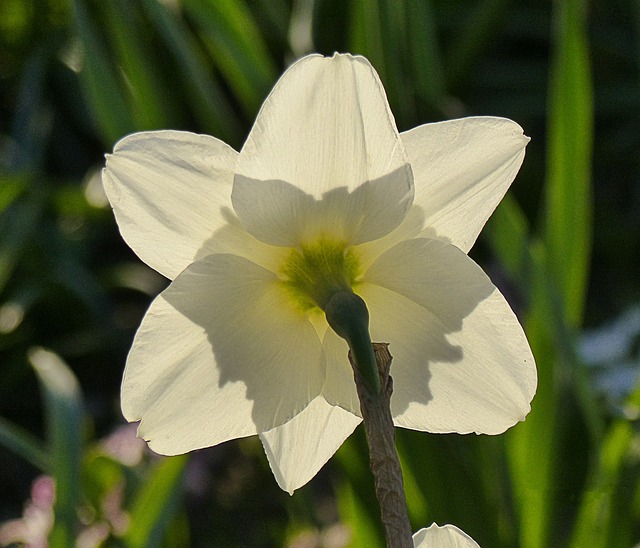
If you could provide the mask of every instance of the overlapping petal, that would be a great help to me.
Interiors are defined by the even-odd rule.
[[[232,255],[212,255],[191,265],[156,299],[142,322],[129,356],[122,388],[122,406],[125,417],[130,421],[141,420],[140,433],[155,451],[165,454],[176,454],[269,430],[286,422],[301,411],[320,393],[325,375],[323,352],[314,327],[294,310],[284,306],[284,290],[271,272],[243,258]]]
[[[443,526],[439,526],[434,522],[430,527],[421,529],[413,535],[414,548],[429,548],[433,547],[442,548],[479,548],[479,545],[468,535],[457,527],[448,524]]]
[[[339,407],[331,406],[321,396],[316,398],[298,415],[283,425],[260,434],[264,449],[275,477],[280,487],[291,494],[312,479],[362,420]]]
[[[415,184],[415,204],[424,210],[427,235],[445,238],[466,252],[471,248],[485,223],[503,197],[516,175],[524,158],[526,145],[529,139],[518,124],[508,119],[491,117],[470,117],[461,119],[423,125],[401,134],[401,136],[412,166]]]
[[[504,298],[478,266],[456,247],[438,240],[416,239],[400,243],[382,255],[370,268],[360,292],[370,309],[372,340],[389,342],[393,360],[394,393],[391,404],[395,422],[398,426],[432,432],[446,432],[499,434],[526,416],[536,388],[536,370],[529,346],[517,319]]]
[[[231,206],[230,197],[237,152],[223,142],[213,137],[177,131],[140,132],[127,136],[116,144],[113,154],[108,156],[102,175],[103,185],[112,207],[121,233],[126,242],[144,262],[171,280],[192,262],[198,251],[215,230],[226,224],[221,211]]]
[[[339,337],[332,329],[328,329],[324,335],[323,344],[326,360],[326,377],[322,392],[325,398],[329,403],[340,407],[356,416],[361,417],[360,404],[356,389],[353,372],[348,359],[349,348],[345,340]]]
[[[365,58],[336,54],[332,59],[310,55],[291,66],[268,97],[240,154],[215,138],[180,132],[152,132],[128,136],[117,144],[103,172],[104,185],[124,239],[146,263],[174,281],[153,303],[137,334],[128,361],[122,388],[122,410],[129,421],[141,420],[140,432],[159,453],[175,454],[259,433],[278,484],[289,493],[309,481],[362,419],[345,342],[314,315],[306,317],[292,303],[278,275],[291,248],[329,236],[355,248],[365,275],[354,287],[370,309],[372,340],[390,343],[394,388],[392,411],[396,425],[430,432],[499,433],[525,417],[536,386],[535,366],[524,334],[508,304],[478,266],[465,255],[518,171],[528,139],[516,123],[501,118],[474,118],[424,125],[399,136],[379,78]],[[434,526],[415,534],[438,544],[441,538],[473,540],[451,526]]]
[[[238,159],[232,197],[234,208],[245,227],[260,240],[276,245],[297,245],[319,226],[325,231],[335,227],[348,233],[348,243],[360,243],[380,237],[400,224],[413,200],[413,183],[410,167],[380,80],[366,58],[336,54],[333,58],[309,56],[291,66],[276,85],[264,104]]]

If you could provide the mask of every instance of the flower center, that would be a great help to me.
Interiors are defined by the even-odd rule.
[[[318,307],[323,310],[331,297],[339,291],[350,291],[355,283],[359,273],[359,260],[353,249],[347,247],[345,243],[327,238],[321,238],[315,242],[292,249],[281,269],[284,284],[299,308],[305,311]]]

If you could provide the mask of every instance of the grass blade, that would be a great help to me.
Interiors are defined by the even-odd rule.
[[[138,493],[130,512],[132,520],[124,540],[127,547],[134,548],[150,548],[161,544],[171,524],[179,509],[182,493],[182,478],[188,459],[188,455],[181,455],[160,460],[155,466],[142,488]]]
[[[591,159],[593,135],[593,105],[586,32],[586,3],[582,0],[564,0],[556,2],[556,43],[550,84],[548,146],[548,166],[546,188],[546,240],[553,272],[561,291],[565,315],[570,326],[580,326],[583,314],[590,256],[592,211],[591,196]]]
[[[29,359],[38,377],[43,393],[47,417],[48,440],[50,445],[52,464],[51,470],[56,483],[56,498],[54,508],[55,522],[49,538],[50,546],[64,548],[74,545],[76,529],[78,523],[76,511],[81,495],[80,473],[82,449],[82,426],[83,418],[82,399],[77,379],[65,363],[53,352],[38,348],[29,352]]]
[[[205,130],[239,148],[242,143],[243,135],[241,123],[218,83],[207,68],[207,61],[195,40],[181,20],[156,0],[142,0],[142,5],[168,49],[174,57],[176,66],[181,78],[185,83],[185,91],[191,107]]]
[[[250,118],[254,117],[276,78],[278,72],[272,58],[270,57],[259,27],[245,3],[240,0],[185,0],[184,6],[196,25],[202,32],[204,42],[215,64],[224,75],[229,85],[238,99],[245,115]]]
[[[80,75],[88,102],[95,117],[95,121],[104,141],[109,149],[119,138],[135,130],[133,117],[126,100],[125,94],[118,81],[111,65],[108,52],[101,36],[91,19],[83,0],[73,0],[73,10],[77,36],[82,44],[85,57],[84,62]]]
[[[11,451],[25,459],[42,472],[50,472],[51,462],[43,443],[36,437],[28,431],[14,424],[0,416],[0,444]]]
[[[406,0],[406,20],[409,52],[410,74],[415,83],[415,91],[418,99],[436,112],[443,112],[446,90],[443,67],[437,36],[437,31],[431,0]]]
[[[132,113],[137,130],[150,130],[172,127],[176,125],[172,115],[172,109],[166,92],[168,85],[161,79],[156,66],[157,58],[144,48],[144,44],[139,30],[143,23],[131,3],[120,0],[102,3],[105,16],[105,29],[114,44],[117,55],[116,63],[126,76]]]
[[[600,447],[599,456],[590,473],[590,477],[584,490],[571,544],[575,548],[586,546],[597,548],[606,548],[610,546],[632,546],[637,534],[639,508],[634,499],[639,484],[640,460],[637,453],[638,434],[630,419],[637,418],[640,413],[640,386],[631,396],[625,406],[625,415],[615,419],[608,429],[604,440]]]

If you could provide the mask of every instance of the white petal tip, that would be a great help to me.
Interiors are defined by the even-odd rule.
[[[447,524],[443,526],[439,526],[434,522],[430,527],[421,529],[413,535],[414,548],[425,548],[429,547],[448,548],[479,548],[479,545],[468,535],[456,526]]]

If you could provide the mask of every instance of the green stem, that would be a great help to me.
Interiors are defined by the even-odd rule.
[[[368,327],[369,315],[364,301],[352,292],[346,291],[334,294],[324,310],[329,324],[336,333],[347,341],[350,349],[349,360],[352,366],[369,448],[370,465],[374,478],[376,494],[380,505],[382,523],[384,528],[388,548],[411,548],[413,544],[404,491],[402,472],[395,444],[395,430],[390,409],[390,400],[393,389],[393,382],[389,373],[392,358],[385,343],[371,343]]]
[[[334,294],[327,303],[325,310],[327,320],[332,329],[348,343],[355,366],[363,377],[369,388],[374,394],[380,394],[381,388],[377,365],[369,332],[369,316],[367,308],[362,298],[350,291],[341,291]]]

